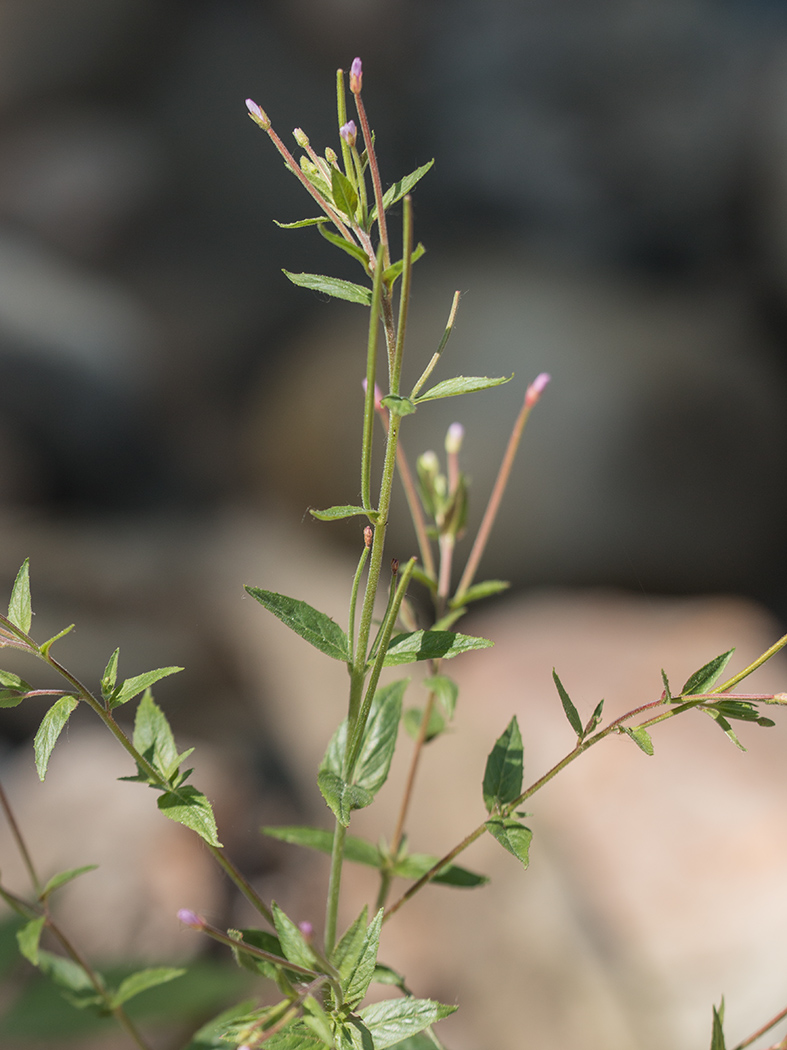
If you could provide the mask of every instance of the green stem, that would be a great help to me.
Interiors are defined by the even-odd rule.
[[[356,107],[363,136],[369,165],[376,207],[376,212],[380,241],[384,249],[383,264],[386,269],[390,264],[390,254],[386,218],[383,202],[383,194],[379,168],[374,148],[374,142],[367,116],[360,92],[355,94]]]
[[[353,581],[350,600],[348,616],[348,636],[350,659],[350,665],[354,664],[355,626],[357,597],[362,573],[369,555],[369,547],[365,543]]]
[[[412,200],[408,193],[403,200],[403,267],[401,277],[400,299],[394,358],[391,379],[391,393],[398,395],[410,297],[412,276],[413,229]]]
[[[373,279],[371,310],[367,346],[366,388],[364,402],[364,412],[361,465],[361,480],[362,504],[365,510],[371,510],[371,470],[376,390],[375,392],[378,335],[381,299],[383,289],[381,260],[382,256],[382,245],[377,251],[377,259]]]
[[[344,855],[344,846],[346,835],[346,829],[337,818],[335,825],[326,909],[325,932],[324,938],[326,954],[330,957],[336,942],[336,932],[342,870]]]
[[[764,653],[743,670],[714,689],[713,693],[725,692],[744,679],[763,664],[784,647],[787,643],[787,634],[785,634]]]
[[[459,303],[460,297],[460,292],[456,291],[454,295],[448,321],[438,348],[424,371],[413,388],[410,394],[410,398],[415,398],[431,374],[438,362],[452,332]]]

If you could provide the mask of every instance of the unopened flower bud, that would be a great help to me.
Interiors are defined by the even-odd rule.
[[[371,547],[373,538],[373,527],[369,524],[367,524],[364,529],[364,542],[367,549]]]
[[[434,476],[439,472],[440,466],[439,459],[434,451],[430,450],[423,453],[418,460],[418,467],[420,472],[427,476]]]
[[[313,936],[313,925],[307,921],[303,921],[298,924],[299,929],[306,942],[310,942]]]
[[[355,145],[357,134],[357,128],[353,120],[350,120],[340,128],[340,135],[345,142],[351,147]]]
[[[391,563],[391,569],[392,575],[397,576],[399,569],[399,558],[392,558]]]
[[[295,128],[292,133],[296,142],[301,148],[306,149],[309,145],[309,138],[301,128]]]
[[[336,164],[338,160],[337,154],[331,147],[327,147],[325,151],[325,157],[328,162],[332,165]]]
[[[250,117],[264,130],[269,130],[271,126],[271,122],[267,115],[256,102],[248,97],[245,101]]]
[[[356,57],[353,61],[351,67],[349,81],[350,91],[354,94],[360,94],[362,87],[362,63],[360,58]]]
[[[195,929],[202,929],[205,925],[205,920],[203,919],[193,911],[189,909],[180,909],[177,914],[179,921],[185,925]]]
[[[446,453],[455,455],[460,451],[465,433],[465,429],[462,424],[458,422],[454,422],[449,427],[446,435],[445,444]]]
[[[537,403],[543,391],[551,380],[551,376],[546,373],[540,373],[526,391],[525,402],[525,407],[531,407]]]

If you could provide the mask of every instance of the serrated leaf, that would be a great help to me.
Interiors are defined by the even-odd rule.
[[[10,672],[0,670],[0,708],[9,708],[16,707],[26,698],[26,694],[32,690],[32,686],[18,676]]]
[[[316,999],[312,996],[306,996],[303,1002],[303,1008],[304,1012],[303,1023],[308,1026],[327,1047],[331,1045],[333,1040],[332,1027],[327,1013]]]
[[[379,688],[376,692],[355,769],[354,783],[374,795],[378,792],[387,779],[395,749],[402,708],[403,697],[409,683],[409,679],[401,679]]]
[[[510,853],[518,859],[526,869],[529,863],[529,849],[532,838],[532,831],[513,818],[507,817],[505,818],[493,818],[487,821],[485,825],[490,834]]]
[[[374,511],[365,509],[361,506],[347,505],[338,505],[322,510],[309,509],[309,513],[318,520],[327,521],[338,520],[355,516],[366,516],[374,524],[379,518],[379,514]]]
[[[510,588],[510,582],[501,580],[487,580],[474,585],[461,593],[454,596],[449,603],[452,607],[463,605],[495,595]]]
[[[726,666],[735,650],[733,648],[710,661],[691,675],[684,685],[681,691],[681,696],[704,693],[710,690]]]
[[[321,1039],[311,1033],[302,1021],[298,1021],[268,1038],[263,1045],[263,1050],[325,1050],[325,1045]]]
[[[585,737],[592,733],[600,722],[602,717],[604,703],[604,699],[599,701],[584,729],[583,734]]]
[[[29,558],[26,558],[19,570],[13,586],[8,608],[8,619],[17,627],[27,634],[29,632],[32,621],[32,611],[29,572]]]
[[[432,691],[443,708],[448,719],[453,719],[455,712],[459,691],[457,683],[449,677],[444,675],[434,675],[423,680],[424,687]]]
[[[346,828],[349,824],[352,811],[370,805],[374,798],[370,792],[354,784],[349,784],[339,775],[329,769],[321,769],[318,774],[318,787],[327,804],[341,824]]]
[[[174,666],[152,670],[125,680],[119,688],[115,690],[110,700],[110,705],[112,709],[126,703],[165,677],[181,672],[185,668]]]
[[[289,280],[296,285],[330,296],[367,306],[371,306],[372,293],[371,288],[362,286],[348,281],[323,275],[303,273],[294,273],[283,269],[282,271]]]
[[[60,734],[79,701],[73,696],[63,696],[55,702],[45,715],[34,738],[34,749],[36,766],[40,780],[44,781],[51,753]]]
[[[424,712],[421,708],[413,707],[406,711],[403,720],[404,729],[413,740],[418,740],[420,735]],[[433,705],[431,711],[424,739],[424,743],[429,743],[446,730],[446,720],[439,710]]]
[[[368,910],[365,904],[360,914],[347,929],[333,951],[330,960],[339,973],[341,979],[346,982],[356,966],[361,954],[366,938],[368,918]]]
[[[404,261],[402,258],[385,269],[382,276],[382,280],[390,285],[401,275],[404,267]],[[426,250],[423,244],[419,242],[411,254],[411,265],[418,261],[424,255]]]
[[[358,245],[354,242],[346,240],[343,236],[334,233],[325,226],[320,224],[319,231],[323,238],[342,250],[358,261],[367,269],[369,264],[369,259],[367,253]]]
[[[178,754],[173,735],[166,717],[161,709],[155,702],[149,689],[147,689],[137,707],[133,737],[134,748],[167,780],[173,762],[177,762]]]
[[[454,1012],[458,1007],[427,1000],[407,997],[375,1003],[363,1009],[360,1015],[374,1038],[374,1050],[383,1050],[406,1038],[414,1035]]]
[[[222,845],[217,836],[217,828],[212,808],[206,797],[191,785],[184,785],[175,790],[163,793],[157,800],[158,807],[162,813],[170,819],[187,827],[199,834],[208,844],[221,849]]]
[[[394,394],[390,394],[383,397],[381,400],[382,405],[389,410],[391,414],[399,416],[404,416],[412,414],[416,411],[416,404],[409,398]]]
[[[51,877],[46,884],[39,895],[39,900],[43,901],[54,891],[84,873],[97,869],[98,865],[91,864],[61,872]]]
[[[43,915],[29,921],[16,931],[16,939],[20,953],[35,966],[39,966],[39,945],[41,936],[47,917]]]
[[[389,207],[405,196],[430,169],[434,163],[434,157],[432,160],[396,182],[383,194],[383,208],[386,212]],[[374,209],[370,215],[370,219],[376,219],[376,209]]]
[[[478,391],[505,384],[513,378],[513,374],[509,377],[467,377],[459,376],[441,382],[419,395],[414,400],[416,405],[426,401],[460,395]]]
[[[385,658],[384,666],[393,666],[423,660],[450,659],[464,652],[492,647],[493,643],[486,639],[445,631],[419,631],[396,635],[390,642]]]
[[[354,186],[344,173],[337,168],[331,166],[331,191],[334,203],[339,210],[350,219],[354,217],[358,202],[358,196]]]
[[[665,697],[668,702],[672,702],[673,698],[671,692],[668,678],[664,669],[662,667],[661,672],[661,676],[664,688]]]
[[[318,960],[298,927],[281,909],[276,903],[272,902],[271,907],[274,923],[284,956],[292,963],[310,969],[318,968]]]
[[[489,882],[489,878],[456,865],[446,865],[430,882],[458,888],[473,888],[484,885]],[[414,853],[406,856],[394,865],[393,874],[402,878],[417,880],[427,873],[440,858],[429,854]]]
[[[246,592],[272,613],[287,626],[316,648],[332,658],[344,661],[349,661],[349,643],[345,633],[334,620],[303,601],[255,587],[245,586]]]
[[[641,727],[631,727],[621,726],[622,731],[631,738],[644,753],[650,756],[654,755],[654,749],[652,741],[649,734],[645,728]]]
[[[116,686],[117,676],[117,670],[119,655],[119,648],[117,648],[109,659],[101,680],[101,691],[102,695],[105,700],[109,699]]]
[[[347,1004],[352,1009],[363,999],[374,974],[379,946],[379,942],[384,909],[380,908],[367,928],[357,962],[343,986],[344,993]]]
[[[571,700],[560,679],[554,667],[552,674],[563,708],[565,714],[572,728],[581,741],[584,735],[581,720],[576,708]]]
[[[516,716],[514,716],[505,730],[497,740],[487,760],[483,783],[483,795],[485,806],[490,813],[497,808],[512,802],[521,794],[523,777],[523,744]]]
[[[260,829],[263,834],[288,843],[314,849],[327,854],[332,852],[334,832],[331,831],[302,826],[282,826],[280,827],[264,827]],[[378,868],[382,866],[382,858],[379,849],[371,843],[357,837],[347,835],[345,839],[344,856],[346,860]]]
[[[284,223],[277,220],[272,220],[277,226],[283,229],[293,229],[322,224],[329,221],[326,216],[317,216],[319,217],[309,218],[288,223]]]
[[[187,970],[183,968],[162,967],[158,968],[150,968],[138,971],[123,980],[117,990],[112,996],[110,1009],[114,1009],[136,996],[149,989],[168,982],[185,974]]]

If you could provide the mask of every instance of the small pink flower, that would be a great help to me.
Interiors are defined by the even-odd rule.
[[[449,427],[446,435],[445,444],[445,449],[448,454],[456,454],[460,451],[465,433],[465,428],[460,422],[454,422]]]
[[[357,134],[357,128],[353,120],[350,120],[340,128],[340,134],[343,140],[351,147],[355,145]]]
[[[263,130],[268,130],[271,126],[271,122],[267,115],[256,102],[249,98],[244,100],[250,116]]]
[[[349,82],[350,90],[353,94],[360,94],[362,86],[362,63],[360,58],[356,57],[353,61],[351,66]]]
[[[180,909],[177,914],[179,921],[185,925],[195,929],[202,929],[205,925],[205,920],[203,919],[193,911],[189,909]]]
[[[313,925],[307,921],[303,921],[298,924],[299,930],[306,941],[310,942],[313,936]]]
[[[540,373],[527,389],[525,399],[525,405],[530,408],[537,403],[541,395],[551,379],[550,375],[546,373]]]

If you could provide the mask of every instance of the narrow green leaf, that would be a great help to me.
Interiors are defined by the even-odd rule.
[[[668,678],[664,669],[662,667],[661,671],[661,675],[665,693],[665,697],[668,702],[672,702],[673,698],[671,692]]]
[[[382,687],[377,690],[357,762],[354,783],[374,795],[378,792],[387,779],[395,749],[402,708],[403,697],[409,683],[409,679],[401,679]]]
[[[416,405],[426,401],[460,395],[478,391],[505,384],[513,378],[513,374],[509,377],[468,377],[458,376],[439,383],[414,399]]]
[[[349,825],[352,811],[370,805],[374,798],[370,792],[357,785],[349,784],[339,775],[328,769],[321,769],[318,774],[318,787],[327,804],[341,824],[346,827]]]
[[[748,749],[744,746],[740,741],[736,734],[725,717],[718,712],[712,709],[704,709],[716,722],[738,749],[744,752]]]
[[[427,163],[417,169],[413,172],[394,183],[383,195],[383,207],[385,211],[391,206],[406,195],[429,170],[434,163],[434,158]],[[376,220],[376,208],[369,217]]]
[[[583,729],[580,717],[576,708],[570,698],[554,668],[553,667],[552,675],[566,716],[572,728],[575,732],[580,740],[583,738]]]
[[[73,1004],[81,1007],[102,1001],[100,996],[94,995],[95,990],[89,977],[84,968],[70,959],[39,949],[39,968],[62,988],[78,993],[85,993],[88,998],[80,1001],[68,998]]]
[[[39,895],[39,900],[43,901],[54,891],[84,873],[97,869],[98,865],[94,864],[90,864],[62,872],[51,877],[48,881]]]
[[[26,698],[26,694],[32,690],[32,686],[18,676],[10,672],[0,670],[0,708],[9,708],[17,706]]]
[[[79,703],[76,697],[66,695],[56,701],[45,715],[34,738],[34,749],[36,766],[40,780],[44,781],[50,756],[57,740],[68,719]]]
[[[450,659],[464,652],[491,647],[493,643],[486,639],[445,631],[419,631],[397,635],[391,640],[385,657],[384,666],[391,666],[423,660],[442,659]]]
[[[208,1021],[195,1032],[185,1050],[227,1050],[227,1043],[222,1037],[224,1030],[229,1023],[246,1014],[252,1009],[256,1000],[249,999],[233,1005]]]
[[[16,931],[16,936],[19,952],[35,966],[39,966],[39,945],[41,936],[47,917],[43,915],[30,921]]]
[[[331,191],[335,205],[343,214],[352,219],[355,215],[358,202],[358,196],[355,188],[346,175],[337,168],[331,167]]]
[[[382,277],[383,281],[390,285],[401,275],[404,267],[404,259],[397,261],[384,270]],[[411,254],[411,265],[418,261],[424,255],[426,250],[423,244],[419,242]]]
[[[327,295],[366,306],[371,306],[371,289],[348,281],[323,275],[303,273],[293,273],[284,269],[282,271],[289,280],[296,285]]]
[[[298,1021],[266,1039],[263,1045],[264,1050],[325,1050],[325,1044],[320,1038],[312,1034],[302,1021]]]
[[[522,862],[526,869],[529,863],[529,849],[532,838],[532,831],[513,818],[507,817],[505,818],[493,818],[487,821],[485,825],[490,834],[510,853]]]
[[[366,930],[364,939],[358,960],[343,987],[346,1002],[352,1010],[364,997],[374,974],[379,946],[379,942],[384,909],[380,908]]]
[[[152,670],[125,680],[119,688],[114,691],[110,701],[110,707],[113,709],[128,702],[160,680],[173,674],[181,672],[185,668],[174,666]]]
[[[302,601],[279,594],[254,587],[245,586],[247,593],[308,642],[319,650],[335,659],[345,661],[349,660],[349,643],[345,633],[334,620]]]
[[[71,624],[63,629],[43,643],[41,646],[41,652],[45,655],[48,653],[53,644],[71,632],[74,628],[75,624]]]
[[[434,692],[437,699],[443,708],[448,719],[453,719],[455,712],[459,691],[457,683],[449,677],[444,675],[436,675],[423,679],[424,687]]]
[[[406,711],[403,720],[403,726],[408,735],[414,740],[419,740],[424,711],[420,708],[414,706]],[[430,715],[424,739],[426,744],[435,739],[445,731],[447,722],[441,712],[433,705]]]
[[[288,223],[284,223],[277,220],[272,220],[277,226],[283,229],[294,229],[326,223],[330,220],[325,216],[318,216],[318,217],[303,219]]]
[[[172,732],[165,714],[155,702],[149,689],[147,688],[137,708],[133,736],[134,747],[162,776],[166,780],[170,775],[168,771],[179,756]]]
[[[456,865],[446,865],[431,881],[435,883],[460,888],[473,888],[484,885],[489,882],[489,878]],[[414,853],[406,856],[394,865],[393,874],[403,878],[416,880],[420,878],[432,868],[439,858],[429,854]]]
[[[412,996],[412,992],[408,988],[402,975],[388,966],[378,962],[375,968],[373,979],[373,983],[377,983],[396,987],[400,989],[404,995]],[[435,1043],[430,1041],[430,1050],[433,1050]]]
[[[710,661],[691,675],[684,685],[681,691],[681,696],[704,693],[710,690],[726,666],[735,650],[733,648]]]
[[[111,996],[111,1009],[114,1009],[143,992],[184,975],[187,971],[183,968],[161,967],[141,970],[124,979],[115,993]]]
[[[119,655],[119,648],[117,648],[111,656],[107,664],[101,680],[101,691],[102,695],[105,700],[109,699],[116,686],[117,678],[117,671]]]
[[[333,951],[330,961],[337,970],[343,982],[347,981],[357,965],[366,940],[368,917],[368,910],[365,904],[360,914],[347,929]]]
[[[645,754],[652,756],[654,752],[653,744],[649,734],[645,728],[641,727],[630,727],[622,726],[621,728],[625,734],[629,736]]]
[[[406,997],[374,1003],[361,1011],[360,1016],[372,1034],[374,1041],[374,1050],[385,1050],[400,1041],[414,1035],[454,1012],[458,1007],[427,1000]]]
[[[379,518],[379,514],[371,510],[367,510],[360,506],[346,505],[338,505],[322,510],[309,509],[309,513],[318,520],[327,521],[337,520],[355,516],[366,516],[374,524]]]
[[[228,934],[238,944],[231,949],[236,962],[241,967],[275,981],[280,970],[279,966],[275,963],[243,951],[243,944],[260,949],[280,958],[285,958],[279,939],[274,934],[258,929],[246,928],[241,930],[229,930]],[[300,979],[293,971],[289,971],[296,979]]]
[[[461,619],[467,611],[466,606],[460,606],[449,610],[445,615],[438,620],[432,625],[431,630],[438,631],[450,630],[454,623]]]
[[[381,399],[382,405],[390,411],[393,415],[402,416],[413,414],[416,410],[416,404],[409,398],[393,394],[389,394]]]
[[[317,958],[298,927],[279,907],[276,903],[272,902],[271,907],[274,923],[284,956],[291,962],[297,965],[311,969],[318,968]]]
[[[303,1002],[303,1023],[313,1031],[326,1047],[330,1047],[333,1040],[333,1030],[328,1014],[318,1001],[312,996],[306,996]]]
[[[333,839],[333,831],[325,830],[302,826],[267,827],[259,829],[266,835],[288,843],[314,849],[327,854],[332,853]],[[357,837],[347,835],[345,839],[344,855],[346,860],[378,868],[382,866],[382,858],[379,849],[371,843]]]
[[[167,792],[158,797],[158,807],[163,814],[173,821],[180,823],[199,834],[208,844],[219,848],[223,845],[218,839],[215,818],[210,804],[205,796],[191,785],[184,785],[175,790]]]
[[[491,813],[497,808],[512,802],[521,794],[523,777],[523,744],[516,716],[514,716],[505,730],[497,740],[487,760],[483,784],[483,797],[487,811]]]
[[[29,558],[27,558],[20,567],[13,586],[8,608],[8,619],[25,633],[29,633],[32,620],[32,611],[29,572]]]
[[[713,1007],[713,1014],[712,1037],[710,1050],[726,1050],[726,1044],[723,1030],[724,1008],[724,999],[722,998],[719,1008]]]
[[[357,1015],[349,1014],[345,1017],[340,1016],[338,1020],[334,1020],[333,1043],[335,1050],[375,1050],[372,1035]]]
[[[600,722],[602,717],[604,703],[604,699],[600,700],[583,730],[583,736],[586,737],[593,732]]]
[[[487,580],[473,585],[465,591],[454,596],[448,604],[452,607],[456,607],[460,605],[466,605],[472,602],[498,594],[507,589],[511,586],[510,582],[501,580]]]
[[[334,233],[324,225],[320,225],[318,229],[323,238],[342,250],[361,263],[364,269],[368,269],[369,261],[367,253],[358,245],[354,242],[346,240],[343,236]]]

